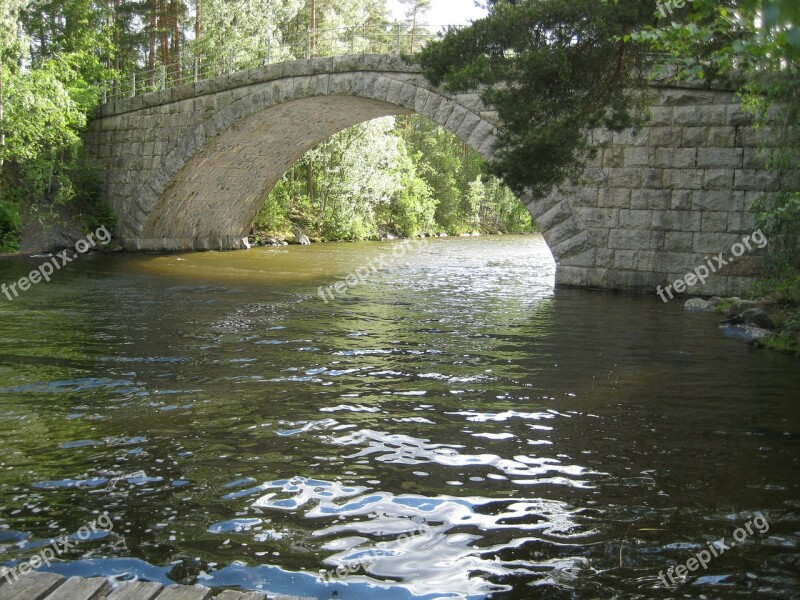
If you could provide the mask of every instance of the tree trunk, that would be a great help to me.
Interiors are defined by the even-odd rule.
[[[166,4],[167,0],[155,0],[158,7],[158,27],[161,39],[161,62],[172,76],[171,67],[169,37],[169,21],[167,13],[167,8]]]
[[[158,0],[151,0],[148,2],[149,18],[149,30],[148,34],[149,40],[148,69],[154,69],[156,64],[156,58],[158,42]]]
[[[311,39],[311,43],[312,57],[317,44],[317,0],[311,0],[311,15],[310,19]]]
[[[309,160],[306,165],[306,176],[307,194],[312,205],[314,201],[314,190],[313,167],[313,163]]]
[[[180,18],[182,0],[172,0],[172,45],[171,60],[173,61],[176,79],[180,79],[181,69],[181,41]]]
[[[202,9],[202,0],[196,0],[196,5],[195,28],[195,37],[197,41],[201,40],[203,32]]]

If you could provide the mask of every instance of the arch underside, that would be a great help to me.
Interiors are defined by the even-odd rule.
[[[143,247],[163,247],[166,239],[184,248],[191,247],[240,245],[268,195],[285,172],[310,149],[340,131],[362,122],[389,115],[406,114],[412,111],[386,102],[349,96],[317,96],[290,101],[270,107],[242,119],[211,140],[182,167],[150,215],[141,233],[140,241]]]

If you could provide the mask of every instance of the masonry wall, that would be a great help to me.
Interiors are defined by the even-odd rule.
[[[559,227],[560,214],[551,209],[554,198],[565,198],[589,231],[584,244],[560,260],[558,282],[563,285],[644,291],[652,294],[657,285],[665,286],[704,264],[719,265],[712,257],[722,252],[729,263],[703,285],[697,285],[688,292],[703,295],[740,293],[760,272],[760,251],[747,252],[739,258],[732,258],[731,247],[753,233],[756,226],[751,204],[762,194],[778,190],[778,178],[765,170],[757,148],[761,140],[769,140],[770,128],[754,131],[751,116],[744,114],[732,92],[692,89],[654,88],[651,118],[641,130],[621,132],[594,131],[591,138],[601,149],[577,184],[563,186],[548,199],[530,204],[533,214],[544,208],[537,221],[545,231]]]

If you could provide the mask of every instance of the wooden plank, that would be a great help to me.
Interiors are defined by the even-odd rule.
[[[215,600],[267,600],[267,596],[260,592],[241,592],[229,590],[221,593]]]
[[[163,588],[162,584],[151,582],[128,581],[121,584],[116,588],[107,596],[107,600],[153,600]]]
[[[11,570],[6,567],[2,566],[0,566],[0,586],[1,586],[8,581],[5,576],[6,576],[6,574],[10,572],[10,571]]]
[[[111,587],[108,581],[102,577],[85,579],[78,577],[72,577],[56,590],[49,595],[46,600],[98,600],[104,597]]]
[[[212,595],[212,590],[206,587],[198,585],[191,586],[179,585],[171,585],[166,588],[158,595],[157,600],[209,600]]]
[[[51,573],[30,572],[0,587],[0,600],[42,600],[45,598],[65,581],[65,577]]]

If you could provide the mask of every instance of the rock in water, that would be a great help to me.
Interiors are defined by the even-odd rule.
[[[725,336],[744,341],[750,344],[758,343],[760,341],[774,336],[773,332],[756,326],[747,324],[749,325],[721,325],[720,328]]]
[[[295,240],[298,244],[303,245],[310,245],[311,242],[307,235],[306,235],[298,228],[294,229]]]
[[[690,312],[714,312],[715,310],[714,305],[710,303],[710,302],[700,298],[690,298],[684,305],[684,310]]]
[[[745,324],[754,325],[762,329],[773,330],[775,327],[774,323],[768,313],[762,309],[758,308],[751,308],[744,311],[741,315]]]

